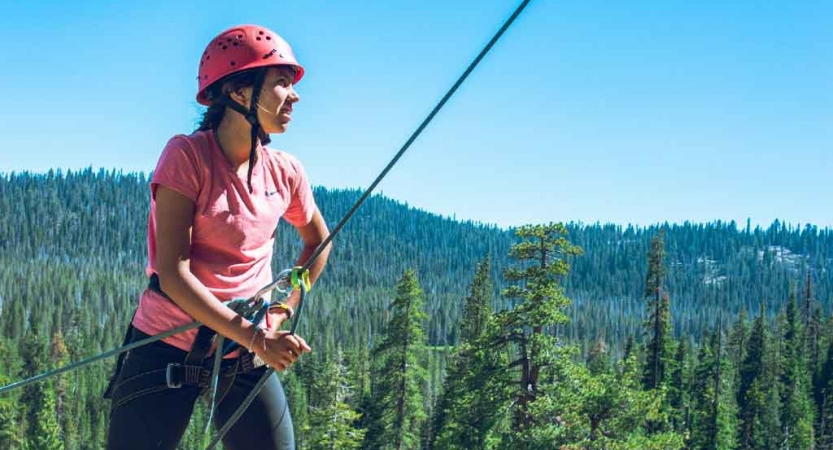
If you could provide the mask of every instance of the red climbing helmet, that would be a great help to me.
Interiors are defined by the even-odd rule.
[[[298,82],[304,74],[304,68],[297,62],[289,44],[276,33],[264,27],[256,25],[241,25],[223,31],[210,42],[203,53],[198,70],[198,87],[197,100],[200,104],[209,106],[211,102],[206,99],[206,91],[212,84],[228,75],[250,69],[278,65],[288,65],[295,68],[295,76],[294,83]]]

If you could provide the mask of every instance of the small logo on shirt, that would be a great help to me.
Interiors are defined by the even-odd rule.
[[[266,196],[268,197],[276,194],[279,192],[276,190],[274,191],[266,191]]]

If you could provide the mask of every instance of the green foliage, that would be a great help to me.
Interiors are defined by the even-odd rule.
[[[351,450],[360,448],[364,437],[365,431],[354,426],[359,422],[360,416],[349,404],[355,394],[354,389],[347,376],[347,371],[341,349],[339,349],[328,364],[318,380],[317,389],[324,400],[321,404],[314,406],[308,426],[302,429],[306,435],[305,439],[310,450],[336,450],[340,449]]]
[[[780,403],[775,375],[777,364],[772,358],[769,349],[769,337],[764,313],[765,308],[762,303],[760,314],[754,321],[747,346],[746,356],[740,369],[740,386],[738,391],[739,449],[751,449],[775,448],[779,445],[781,433],[780,415],[779,411]]]
[[[671,363],[672,355],[670,305],[670,299],[668,294],[663,288],[666,271],[665,265],[664,230],[660,230],[660,233],[651,240],[651,246],[648,256],[648,271],[645,286],[645,297],[647,301],[647,319],[645,323],[648,338],[646,352],[646,361],[644,373],[644,384],[647,389],[659,389],[663,383],[667,382],[668,367]]]
[[[0,397],[0,448],[11,450],[23,450],[24,442],[22,436],[22,431],[19,425],[20,415],[19,405],[18,401],[19,393],[11,392]],[[10,346],[8,341],[0,336],[0,385],[6,385],[13,381],[8,374],[13,373],[17,373],[17,368],[9,366],[19,362],[19,358],[16,354],[14,347]]]
[[[424,339],[434,350],[410,360],[422,373],[411,392],[421,393],[407,408],[422,417],[412,429],[414,446],[441,448],[549,448],[556,442],[565,449],[678,448],[708,417],[709,383],[696,384],[700,378],[717,377],[720,389],[718,437],[732,428],[731,397],[738,402],[737,440],[750,428],[755,436],[746,448],[797,448],[814,434],[817,449],[833,449],[833,357],[828,358],[833,324],[825,319],[833,290],[833,230],[790,226],[776,221],[769,228],[739,229],[733,221],[643,227],[570,223],[557,230],[586,252],[583,257],[555,262],[547,282],[536,284],[535,244],[536,226],[510,231],[425,213],[377,195],[370,198],[339,237],[326,274],[318,284],[299,331],[316,350],[283,376],[300,448],[309,448],[325,428],[318,415],[326,405],[337,404],[324,376],[340,346],[344,350],[347,384],[356,390],[340,406],[361,415],[351,428],[370,437],[392,422],[373,397],[385,384],[380,369],[388,363],[385,355],[368,351],[380,345],[390,320],[390,290],[408,266],[422,274]],[[74,172],[0,174],[0,312],[0,381],[4,384],[117,347],[145,284],[148,181],[146,175],[87,170]],[[109,403],[100,398],[113,364],[112,360],[0,397],[0,449],[22,450],[25,444],[54,449],[56,435],[67,450],[104,448]],[[651,318],[645,294],[650,287],[662,286],[659,309],[667,324],[655,348],[664,351],[660,388],[644,392],[643,379],[650,340],[642,339],[645,321]],[[729,334],[719,377],[711,337],[718,317],[737,317],[738,311],[757,309],[760,299],[766,299],[759,336],[740,318]],[[803,330],[802,369],[793,356],[800,352],[787,336],[789,320],[776,324],[769,319],[787,303],[790,284],[805,286],[796,308],[797,327]],[[331,223],[341,217],[362,192],[315,188],[316,202]],[[297,235],[283,222],[276,231],[275,269],[291,264],[299,251]],[[538,363],[537,387],[523,417],[517,415],[523,353],[532,369]],[[194,426],[180,445],[181,450],[203,449],[210,437]],[[662,229],[664,264],[651,269],[651,241]],[[688,356],[674,351],[673,335],[685,340]],[[444,425],[428,427],[424,417],[433,413],[433,424],[445,412]],[[198,404],[193,421],[203,425],[206,411]],[[719,304],[707,293],[717,285],[722,290]],[[467,295],[486,301],[472,305],[458,301]],[[489,267],[476,269],[476,261],[489,254]],[[534,426],[516,427],[525,416]],[[467,284],[475,276],[492,282]],[[669,424],[662,432],[653,423]]]
[[[701,346],[692,381],[692,418],[690,448],[694,450],[730,450],[737,448],[737,405],[735,400],[733,383],[731,362],[724,354],[721,343],[721,330],[716,330],[709,342]]]
[[[501,388],[502,383],[495,383],[507,363],[506,355],[489,346],[488,341],[481,339],[491,320],[492,285],[489,258],[479,264],[468,296],[465,301],[463,321],[461,325],[461,343],[450,360],[443,388],[435,409],[433,421],[435,435],[431,447],[441,449],[482,449],[486,447],[490,432],[499,420],[501,411],[505,411],[507,406]]]
[[[648,433],[650,422],[659,422],[667,420],[662,409],[664,392],[656,390],[643,391],[634,356],[620,363],[621,371],[610,371],[594,374],[582,366],[563,360],[558,366],[563,381],[555,385],[553,391],[541,401],[535,401],[536,414],[541,417],[552,417],[549,422],[530,433],[531,448],[556,448],[568,450],[644,449],[683,449],[683,436],[674,432]]]
[[[828,347],[826,359],[818,379],[819,390],[817,406],[818,406],[818,422],[816,428],[818,450],[833,450],[833,345]]]
[[[512,246],[509,255],[517,261],[517,265],[506,270],[504,276],[511,285],[504,290],[503,295],[508,298],[522,300],[512,310],[496,315],[496,325],[484,339],[484,343],[494,348],[503,348],[511,343],[515,356],[506,368],[519,372],[512,401],[515,409],[514,431],[524,432],[536,426],[534,413],[530,409],[530,404],[536,401],[543,372],[553,366],[568,349],[559,348],[556,337],[552,334],[556,327],[570,321],[564,310],[571,303],[559,282],[569,273],[569,258],[581,254],[581,250],[566,239],[567,229],[561,224],[523,226],[515,231],[521,242]]]
[[[672,369],[668,393],[669,406],[671,410],[671,425],[674,430],[683,435],[687,435],[689,431],[690,403],[690,394],[689,389],[691,384],[690,361],[688,353],[688,347],[685,340],[680,340],[677,346]]]
[[[791,294],[787,306],[785,328],[783,338],[783,349],[781,353],[781,423],[784,441],[787,448],[796,449],[812,448],[815,439],[813,434],[814,412],[810,402],[810,381],[805,360],[805,352],[806,344],[803,327],[798,314],[795,295]]]
[[[384,337],[374,350],[378,360],[376,371],[376,387],[372,393],[374,407],[364,448],[393,450],[416,449],[421,448],[420,437],[421,428],[426,417],[423,407],[423,397],[422,386],[426,381],[426,372],[420,363],[426,351],[423,321],[427,318],[423,310],[423,292],[418,283],[416,273],[410,269],[405,271],[396,288],[396,296],[392,303],[392,317],[385,330]]]
[[[29,450],[65,450],[64,442],[61,438],[61,428],[57,417],[55,413],[56,407],[55,391],[51,383],[49,382],[41,386],[40,403],[36,409],[30,432],[27,448]]]

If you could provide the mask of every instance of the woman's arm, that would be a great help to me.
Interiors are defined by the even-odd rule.
[[[195,205],[190,199],[175,191],[160,185],[156,191],[156,266],[162,290],[179,306],[187,313],[201,323],[244,346],[250,341],[255,331],[254,326],[220,302],[190,271],[190,255],[191,235]]]
[[[308,225],[298,226],[296,228],[304,244],[304,248],[296,262],[297,267],[305,264],[317,248],[329,235],[329,230],[317,207]],[[310,275],[310,281],[313,285],[325,267],[332,245],[330,242],[309,269]],[[278,328],[282,322],[286,319],[286,314],[279,310],[271,310],[269,319],[270,329],[274,330]],[[285,302],[296,311],[299,302],[300,292],[295,289]]]
[[[251,342],[255,341],[258,352],[267,363],[280,370],[291,365],[303,351],[310,351],[301,338],[284,334],[267,333],[261,340],[255,340],[256,326],[242,317],[220,302],[190,271],[190,255],[191,235],[195,205],[190,199],[175,191],[160,185],[156,191],[156,267],[162,289],[175,303],[196,320],[245,347]],[[285,350],[292,350],[294,354]]]

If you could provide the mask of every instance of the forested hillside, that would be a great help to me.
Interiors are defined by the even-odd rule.
[[[663,224],[647,228],[573,223],[564,216],[565,228],[532,235],[441,217],[374,195],[337,237],[329,266],[311,296],[299,331],[317,351],[284,377],[303,448],[326,448],[321,411],[342,406],[358,414],[348,425],[361,433],[348,433],[339,448],[388,448],[389,415],[377,408],[384,381],[406,376],[412,403],[425,406],[414,418],[413,441],[404,440],[400,448],[453,448],[468,437],[452,423],[461,406],[516,411],[481,422],[482,440],[467,441],[466,448],[550,448],[547,443],[560,442],[572,448],[763,448],[775,441],[823,447],[828,432],[833,446],[833,425],[825,422],[826,380],[833,375],[833,359],[826,366],[830,301],[833,296],[833,231],[809,226],[786,226],[777,222],[765,229],[735,223]],[[1,175],[0,183],[0,384],[14,381],[118,346],[144,285],[149,182],[145,175],[87,171]],[[113,362],[108,361],[0,398],[0,448],[102,449],[108,404],[100,398]],[[583,252],[564,258],[571,268],[537,280],[503,275],[508,268],[525,268],[529,261],[511,247],[535,236],[543,241],[561,235]],[[469,382],[464,367],[480,367],[487,376],[479,388],[507,394],[494,405],[473,405],[447,395],[466,390],[443,378],[448,371]],[[398,315],[415,313],[416,304],[423,315],[424,344],[402,347],[403,354],[387,354],[377,349],[396,340],[389,326]],[[517,357],[542,371],[540,394],[512,397],[514,372],[499,370]],[[362,192],[315,188],[316,201],[332,227]],[[290,266],[299,250],[299,239],[284,222],[277,232],[275,271]],[[374,364],[411,356],[425,369],[424,376],[384,373]],[[725,446],[707,447],[700,421],[709,404],[727,405],[711,413],[711,432],[726,434]],[[589,429],[591,440],[570,426],[591,416],[587,404],[610,406]],[[468,298],[483,300],[490,314],[479,316],[485,331],[472,332]],[[532,307],[530,288],[556,282],[544,295],[555,303]],[[182,448],[202,448],[208,437],[192,426]],[[571,377],[585,387],[573,394],[554,388],[559,377]],[[766,417],[745,417],[753,400],[777,409]],[[765,439],[743,424],[770,423],[777,430]],[[619,417],[611,405],[629,403],[642,417]],[[662,256],[652,270],[648,260],[662,235]],[[517,334],[529,340],[531,354],[519,354]],[[326,382],[339,377],[349,380],[350,393]],[[476,342],[498,350],[488,357],[473,350]],[[547,318],[538,330],[529,321],[539,313]],[[738,316],[765,314],[752,326]],[[697,387],[697,383],[712,376],[717,382]],[[623,390],[599,393],[612,383]],[[801,426],[806,440],[794,437]],[[194,418],[204,424],[202,409]],[[558,352],[543,352],[551,344]],[[600,430],[609,418],[610,430]]]

